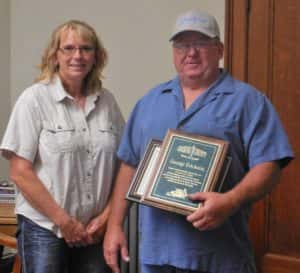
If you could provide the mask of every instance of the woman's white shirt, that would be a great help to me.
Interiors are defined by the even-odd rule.
[[[124,120],[117,104],[112,94],[106,89],[99,90],[86,97],[85,111],[76,104],[75,100],[64,90],[59,77],[55,77],[50,83],[42,82],[33,85],[25,90],[16,102],[1,144],[0,149],[12,152],[32,162],[37,175],[59,205],[70,214],[85,224],[100,213],[104,208],[108,200],[112,185],[116,160],[116,152],[124,126]],[[16,213],[24,215],[41,226],[54,232],[60,237],[60,232],[54,224],[46,217],[33,208],[19,191],[16,198]]]

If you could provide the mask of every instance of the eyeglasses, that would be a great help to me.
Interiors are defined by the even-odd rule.
[[[71,56],[75,54],[77,50],[84,55],[89,55],[94,52],[94,48],[90,46],[82,46],[78,47],[70,46],[66,46],[58,49],[62,51],[61,52],[67,56]]]
[[[188,43],[184,42],[173,42],[173,46],[178,52],[183,53],[185,54],[189,52],[191,48],[192,48],[198,51],[202,49],[206,49],[210,46],[212,45],[216,45],[216,40],[199,40],[197,41]]]

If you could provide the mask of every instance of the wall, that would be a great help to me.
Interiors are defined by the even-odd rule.
[[[42,1],[30,0],[11,0],[11,48],[12,52],[11,67],[11,79],[12,101],[14,101],[21,91],[27,86],[31,84],[32,80],[37,74],[35,67],[39,62],[41,54],[54,27],[67,20],[74,18],[85,20],[95,28],[109,52],[110,59],[105,74],[105,86],[113,91],[117,98],[126,118],[137,99],[155,84],[168,79],[174,74],[171,58],[170,44],[168,40],[175,19],[178,14],[191,8],[197,8],[213,12],[221,23],[221,27],[223,31],[224,11],[224,1],[216,0],[161,0],[129,0],[125,1],[111,0],[63,0]]]
[[[1,95],[0,106],[0,136],[2,136],[6,126],[7,121],[10,111],[10,85],[9,81],[10,67],[10,30],[9,26],[10,16],[10,11],[9,0],[0,0],[0,35],[1,39],[0,62],[0,91]],[[8,162],[0,156],[0,180],[8,178]]]
[[[58,25],[70,19],[78,19],[86,21],[94,27],[102,40],[109,53],[109,62],[105,72],[104,85],[114,93],[126,118],[129,114],[137,99],[147,92],[153,85],[171,78],[174,74],[172,63],[171,48],[168,39],[177,15],[189,9],[196,8],[207,11],[215,15],[220,24],[221,31],[223,37],[225,0],[220,0],[129,0],[125,1],[109,0],[55,0],[49,1],[23,0],[10,0],[10,25],[4,24],[5,29],[10,29],[10,48],[11,52],[10,67],[10,80],[11,106],[22,91],[31,84],[33,80],[38,74],[36,67],[39,63],[43,51],[49,39],[51,31]],[[6,124],[7,114],[0,118]],[[8,4],[3,4],[8,11]],[[5,2],[9,4],[9,0],[0,0]],[[8,16],[6,11],[4,19]]]

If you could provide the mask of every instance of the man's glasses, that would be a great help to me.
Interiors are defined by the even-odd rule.
[[[84,55],[89,55],[94,52],[94,48],[90,46],[82,46],[78,47],[70,46],[65,46],[61,48],[58,49],[64,54],[67,56],[71,56],[75,54],[77,50]]]
[[[206,49],[212,45],[216,45],[216,40],[197,40],[199,41],[189,42],[191,43],[183,42],[173,42],[173,47],[178,51],[185,54],[189,52],[192,48],[198,51],[202,49]]]

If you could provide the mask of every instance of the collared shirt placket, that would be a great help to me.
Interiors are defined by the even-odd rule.
[[[92,208],[93,200],[93,171],[94,167],[93,152],[87,152],[86,169],[85,180],[86,198],[86,203],[91,205],[91,209]],[[88,151],[92,151],[92,139],[90,129],[85,119],[86,126],[82,129],[86,129],[84,132],[84,137],[87,148],[86,150]],[[87,204],[86,209],[89,209],[89,207]]]
[[[85,205],[80,209],[83,211],[88,211],[92,209],[94,200],[93,199],[93,173],[94,165],[92,143],[91,129],[88,122],[88,118],[86,113],[81,109],[79,109],[78,106],[74,106],[78,108],[75,110],[76,119],[78,122],[77,129],[80,133],[82,137],[84,145],[84,148],[82,152],[86,154],[86,159],[84,163],[85,166],[83,176],[80,180],[83,184],[82,187],[84,190],[83,201]],[[88,104],[85,108],[89,108]]]

